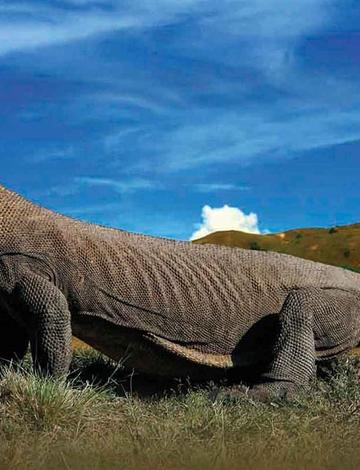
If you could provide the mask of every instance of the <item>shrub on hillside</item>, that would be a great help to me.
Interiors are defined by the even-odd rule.
[[[253,250],[262,250],[262,249],[258,242],[256,241],[252,241],[249,246],[250,249]]]

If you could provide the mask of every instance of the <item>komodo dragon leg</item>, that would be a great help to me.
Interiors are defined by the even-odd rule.
[[[314,323],[314,310],[321,307],[318,301],[318,292],[308,289],[298,289],[290,292],[285,301],[279,314],[277,335],[273,350],[273,356],[268,368],[260,377],[261,383],[252,388],[250,394],[256,398],[265,399],[272,396],[284,396],[291,393],[301,386],[307,385],[316,374],[315,360]]]
[[[360,305],[359,298],[353,293],[338,289],[327,289],[303,288],[289,292],[279,315],[279,327],[273,353],[273,358],[267,370],[261,376],[262,383],[252,388],[250,394],[261,399],[273,396],[283,397],[290,396],[303,387],[309,384],[310,380],[316,376],[316,368],[315,364],[316,356],[315,350],[327,350],[339,353],[350,349],[358,339],[360,323]]]
[[[278,327],[271,360],[265,371],[261,374],[259,382],[248,391],[248,395],[256,399],[265,400],[272,398],[290,398],[300,389],[309,384],[316,374],[316,351],[326,357],[326,350],[335,355],[350,349],[359,341],[360,327],[360,298],[353,293],[338,289],[300,288],[289,293],[279,314]],[[242,392],[235,388],[227,393],[219,394],[229,398],[234,398]]]
[[[1,311],[0,320],[0,363],[7,364],[12,361],[21,361],[25,355],[28,347],[29,337],[25,328],[20,325],[6,312]]]
[[[24,313],[24,319],[29,331],[32,357],[35,369],[42,373],[57,376],[64,376],[68,371],[71,359],[71,318],[66,298],[58,288],[47,280],[35,274],[30,274],[22,279],[18,284],[14,293],[22,306]]]

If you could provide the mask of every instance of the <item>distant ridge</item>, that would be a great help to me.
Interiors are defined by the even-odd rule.
[[[325,228],[313,228],[295,229],[279,233],[260,235],[247,233],[235,230],[214,232],[200,239],[194,240],[193,243],[206,244],[215,244],[248,249],[258,249],[290,254],[303,258],[352,269],[360,272],[360,222],[355,224]]]

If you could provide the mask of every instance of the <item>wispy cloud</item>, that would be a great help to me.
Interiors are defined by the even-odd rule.
[[[203,24],[212,38],[232,35],[238,37],[252,36],[253,47],[260,58],[263,49],[269,50],[269,45],[273,49],[272,62],[275,62],[275,55],[284,55],[284,47],[301,35],[314,29],[325,21],[327,12],[324,6],[329,4],[328,0],[294,0],[288,3],[281,0],[253,0],[249,2],[241,0],[224,0],[218,5],[214,2],[204,2],[200,0],[157,0],[156,2],[149,0],[78,1],[71,1],[41,4],[30,0],[23,2],[14,0],[11,4],[5,3],[0,4],[0,55],[19,50],[24,50],[83,39],[96,35],[115,31],[150,28],[156,26],[173,23],[197,13],[198,21]],[[267,41],[259,45],[261,38]],[[222,33],[213,35],[217,30]]]
[[[134,26],[134,19],[124,17],[122,18],[115,18],[110,15],[100,11],[82,12],[68,12],[56,7],[40,7],[30,2],[23,4],[18,4],[15,2],[12,8],[0,9],[1,16],[0,25],[0,54],[2,55],[16,51],[21,51],[63,43],[86,38],[91,36],[113,30]]]
[[[92,204],[85,205],[83,204],[78,207],[68,206],[64,206],[59,208],[59,212],[74,217],[84,217],[99,214],[110,213],[119,215],[119,211],[121,210],[121,204],[118,202],[114,203]]]
[[[154,182],[148,180],[139,178],[129,179],[125,181],[118,180],[114,179],[103,178],[89,177],[77,177],[74,179],[74,183],[83,186],[87,186],[94,187],[99,186],[106,187],[117,192],[122,194],[129,193],[141,190],[157,190],[161,189],[161,185],[153,183]]]
[[[181,124],[178,128],[159,134],[155,128],[147,137],[145,143],[148,153],[151,149],[157,166],[163,172],[173,172],[222,163],[233,162],[245,164],[255,163],[258,159],[267,160],[295,156],[301,152],[342,144],[360,139],[360,112],[355,103],[352,109],[344,110],[333,109],[325,107],[321,109],[304,109],[300,112],[285,110],[278,110],[278,114],[266,116],[264,113],[244,110],[237,115],[232,112],[224,112],[220,115],[208,118],[205,124],[193,114],[191,124]],[[144,160],[138,162],[134,168],[144,168],[155,165],[154,160]]]
[[[245,191],[251,189],[247,186],[244,186],[226,183],[201,183],[193,185],[193,189],[200,192],[205,193],[219,191]]]
[[[164,214],[153,212],[149,213],[145,213],[138,209],[134,208],[130,211],[128,206],[124,206],[121,201],[100,204],[83,203],[78,206],[64,206],[57,209],[61,213],[73,217],[85,220],[89,219],[96,219],[99,223],[107,225],[115,228],[119,228],[138,233],[149,234],[164,237],[185,239],[189,230],[184,226],[183,221],[179,216],[174,218],[173,213]],[[110,219],[110,223],[106,222]]]
[[[94,188],[103,187],[120,194],[127,194],[134,193],[138,191],[155,190],[161,190],[164,188],[161,184],[148,180],[140,178],[130,178],[125,180],[95,177],[87,177],[75,177],[61,184],[51,186],[42,191],[38,191],[34,193],[36,197],[53,196],[58,196],[62,197],[73,196],[81,192],[85,188]],[[95,207],[94,212],[100,206],[96,204],[91,207]]]
[[[210,52],[217,62],[227,58],[222,48],[230,48],[233,68],[225,71],[237,74],[227,81],[225,73],[212,89],[204,83],[193,97],[191,87],[184,106],[176,107],[173,99],[163,97],[184,93],[184,87],[188,82],[171,83],[155,70],[148,86],[149,76],[143,75],[136,62],[127,68],[125,58],[117,70],[112,62],[107,71],[107,78],[112,70],[120,80],[97,94],[92,93],[70,103],[68,113],[70,122],[77,124],[76,119],[91,119],[110,123],[100,138],[104,154],[123,160],[128,152],[139,157],[131,161],[135,170],[142,168],[154,168],[154,161],[162,171],[172,172],[219,163],[234,162],[250,163],[259,158],[267,159],[351,141],[360,138],[360,114],[356,103],[349,109],[331,105],[332,95],[336,95],[343,86],[335,82],[329,87],[319,76],[318,83],[304,77],[291,60],[287,62],[287,70],[282,69],[283,96],[275,103],[253,103],[246,97],[252,93],[251,80],[244,79],[244,66],[256,67],[258,58],[264,71],[280,67],[278,60],[272,55],[271,50],[290,58],[297,43],[309,33],[324,26],[331,16],[334,0],[296,0],[287,3],[282,0],[225,0],[220,5],[199,0],[162,0],[154,1],[144,0],[100,2],[92,1],[68,1],[66,9],[61,7],[64,3],[15,2],[0,4],[0,54],[8,52],[69,41],[115,30],[154,28],[159,25],[175,23],[191,14],[191,20],[202,25],[202,35],[197,37],[198,28],[193,28],[188,36],[180,35],[172,39],[173,49],[181,45],[189,57],[200,56],[203,60]],[[235,88],[240,79],[243,87],[243,100],[240,108],[236,105],[230,106],[227,100],[239,92]],[[36,160],[66,158],[66,154],[41,152]],[[215,109],[201,98],[202,89],[217,100]],[[321,86],[327,89],[328,98],[317,98]],[[114,125],[119,115],[123,121],[117,130]],[[290,93],[301,95],[301,99],[288,98]],[[212,68],[205,76],[211,76]],[[101,62],[98,67],[99,71],[103,68]],[[89,105],[93,111],[89,116]],[[199,187],[200,192],[208,189]]]
[[[162,114],[168,112],[168,107],[165,105],[163,105],[156,100],[148,96],[144,95],[136,94],[129,92],[127,94],[103,93],[98,95],[94,95],[90,98],[95,101],[98,101],[102,104],[106,103],[112,106],[118,106],[119,111],[125,108],[138,108],[142,110],[149,111],[156,114]]]
[[[37,2],[28,1],[22,2],[14,0],[11,4],[0,4],[0,54],[5,54],[15,51],[20,51],[74,41],[109,32],[116,31],[147,28],[174,21],[180,15],[188,13],[195,7],[201,6],[201,2],[194,0],[185,0],[181,2],[160,0],[156,3],[147,1],[127,1],[97,2],[73,1],[63,2],[64,9],[59,3],[41,5]]]
[[[137,126],[132,126],[130,127],[126,127],[119,130],[111,133],[105,136],[102,140],[104,147],[105,151],[109,152],[114,149],[116,150],[123,143],[125,138],[134,138],[139,131],[141,131],[141,127]]]
[[[76,154],[73,146],[69,146],[69,147],[61,149],[54,149],[46,151],[42,151],[39,153],[32,155],[27,158],[30,162],[34,164],[47,162],[51,160],[60,160],[74,158]]]

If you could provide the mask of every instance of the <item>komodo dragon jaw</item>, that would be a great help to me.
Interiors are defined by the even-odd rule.
[[[254,381],[266,391],[293,389],[307,384],[314,376],[316,362],[339,355],[360,342],[360,274],[283,254],[210,245],[201,245],[132,233],[78,221],[38,206],[0,185],[0,298],[6,306],[0,311],[0,356],[8,360],[23,357],[29,341],[35,367],[51,375],[66,375],[71,357],[71,333],[75,334],[111,357],[119,359],[131,347],[133,360],[128,365],[149,373],[166,375],[215,376],[219,370],[234,370],[241,377],[243,367],[257,371]],[[80,319],[86,319],[87,328],[82,327]],[[99,320],[105,327],[99,329]]]

